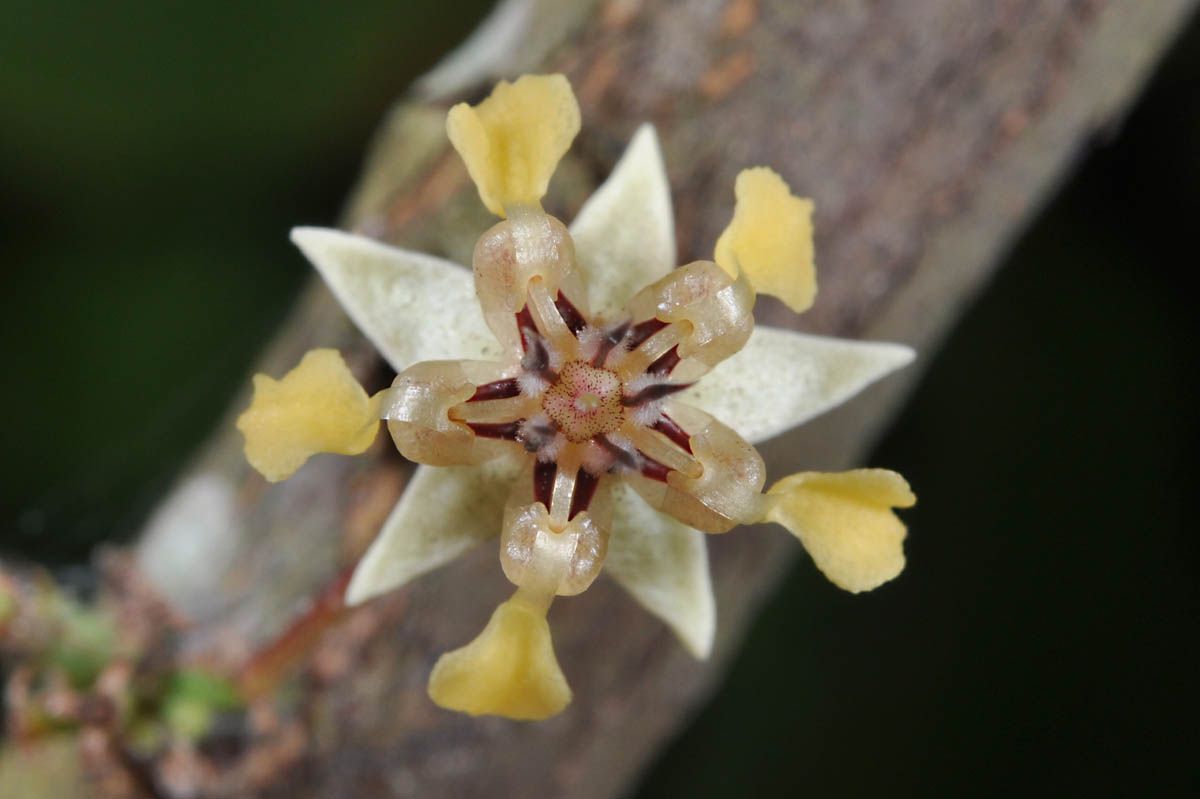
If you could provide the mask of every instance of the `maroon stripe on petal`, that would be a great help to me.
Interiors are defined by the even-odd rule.
[[[559,291],[555,301],[555,305],[564,322],[574,335],[578,335],[579,331],[586,327],[587,322],[581,312]]]
[[[671,418],[664,413],[657,422],[653,425],[653,429],[663,434],[674,443],[689,454],[693,453],[690,443],[691,436]]]
[[[662,355],[648,367],[647,372],[651,374],[667,376],[673,370],[680,360],[677,345]]]
[[[548,509],[551,504],[557,469],[557,463],[536,461],[533,468],[533,492],[535,502],[540,502]]]
[[[467,423],[468,427],[479,436],[486,438],[503,439],[517,441],[522,420],[502,423]]]
[[[581,468],[576,475],[576,480],[569,513],[568,520],[572,519],[578,514],[587,510],[595,494],[600,478]]]
[[[523,348],[528,351],[530,344],[525,333],[526,330],[536,330],[536,326],[530,309],[527,304],[521,311],[516,314],[516,322],[521,339]]]
[[[667,323],[655,318],[653,318],[637,324],[632,327],[627,335],[625,345],[631,350],[636,348],[654,334],[667,326]]]
[[[467,401],[471,402],[511,398],[520,395],[520,387],[516,378],[508,378],[477,386],[476,391]]]
[[[640,471],[645,477],[663,482],[667,482],[667,475],[671,471],[668,466],[641,453],[642,462]]]

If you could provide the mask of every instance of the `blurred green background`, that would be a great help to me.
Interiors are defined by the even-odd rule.
[[[903,579],[867,597],[845,597],[801,563],[755,626],[723,689],[646,776],[637,796],[1072,795],[1180,795],[1200,789],[1196,714],[1198,548],[1195,523],[1185,519],[1196,428],[1197,313],[1184,283],[1198,264],[1193,238],[1200,193],[1200,28],[1193,24],[1123,127],[1088,150],[1077,173],[1008,256],[995,284],[967,315],[873,460],[906,473],[922,498],[911,514],[910,565]],[[0,505],[0,550],[61,564],[80,562],[97,541],[126,538],[220,415],[308,272],[285,234],[296,223],[330,223],[351,185],[370,134],[392,98],[471,28],[489,2],[319,2],[46,4],[5,1],[0,32],[0,243],[4,266],[0,327],[5,347]]]

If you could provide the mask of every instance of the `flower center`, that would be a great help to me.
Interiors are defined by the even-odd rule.
[[[622,404],[623,383],[615,372],[578,360],[567,362],[559,371],[558,380],[543,393],[542,408],[569,441],[579,443],[603,434],[618,431],[625,418],[625,409]]]

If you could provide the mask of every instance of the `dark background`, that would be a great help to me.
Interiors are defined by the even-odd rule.
[[[1185,520],[1196,426],[1196,291],[1184,289],[1198,267],[1195,219],[1200,206],[1200,27],[1193,23],[1124,125],[1083,152],[1077,172],[1007,256],[994,284],[967,314],[872,461],[908,475],[922,500],[910,513],[909,567],[899,581],[862,598],[838,593],[802,561],[754,627],[721,692],[649,772],[636,796],[1181,795],[1200,791],[1198,766],[1196,524]],[[391,99],[468,31],[489,3],[367,2],[344,4],[274,0],[231,5],[127,2],[63,6],[5,1],[0,29],[0,337],[4,341],[0,481],[0,550],[63,565],[81,562],[99,541],[125,539],[221,414],[308,273],[285,233],[295,223],[330,223],[351,186],[365,144]]]

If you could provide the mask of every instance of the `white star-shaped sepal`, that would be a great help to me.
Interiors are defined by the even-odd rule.
[[[680,396],[681,400],[698,406],[734,429],[750,443],[759,443],[799,425],[845,402],[874,382],[911,362],[916,354],[910,347],[891,343],[855,341],[804,334],[776,328],[756,326],[746,346],[721,363]]]
[[[578,260],[586,275],[589,301],[594,313],[610,318],[621,313],[629,299],[644,286],[657,280],[673,269],[676,263],[675,234],[669,184],[659,144],[654,127],[645,123],[636,133],[606,182],[593,193],[569,228],[574,241]]]
[[[327,228],[301,227],[292,229],[291,238],[314,265],[351,319],[398,373],[418,361],[452,359],[495,359],[502,350],[483,320],[470,271],[454,263],[425,254],[386,245],[365,237]]]
[[[356,568],[346,592],[346,603],[355,605],[401,586],[415,578],[446,564],[475,545],[498,535],[503,507],[517,473],[517,464],[501,458],[479,466],[418,467],[396,506]]]
[[[614,518],[605,571],[627,590],[644,608],[660,618],[674,631],[691,654],[699,659],[706,659],[711,653],[715,631],[715,603],[710,575],[705,534],[651,508],[628,484],[620,483],[614,491]]]

